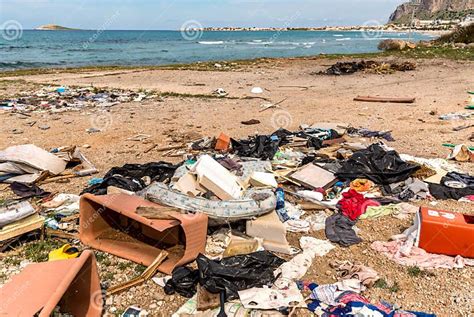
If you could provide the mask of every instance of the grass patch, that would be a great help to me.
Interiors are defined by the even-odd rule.
[[[119,264],[118,262],[117,268],[121,270],[124,270],[131,267],[132,265],[132,263],[130,262],[120,262]]]
[[[395,293],[399,291],[400,290],[400,286],[399,286],[398,282],[395,281],[388,289],[390,292]]]
[[[98,263],[107,266],[111,265],[111,262],[107,254],[102,252],[96,251],[95,254],[96,259]]]
[[[115,274],[111,272],[107,272],[104,276],[104,279],[107,280],[113,280],[115,276]]]
[[[21,259],[17,257],[13,256],[11,257],[5,257],[7,258],[3,259],[3,263],[6,265],[18,266],[21,262]]]
[[[137,264],[134,269],[135,272],[139,275],[140,275],[145,271],[147,267],[143,265]]]
[[[23,250],[25,257],[29,260],[33,262],[44,262],[48,260],[48,256],[49,252],[61,246],[60,242],[53,240],[45,239],[47,240],[34,242],[26,245]]]
[[[384,289],[388,288],[388,284],[386,280],[382,278],[381,278],[374,283],[374,287]]]
[[[389,285],[389,284],[385,279],[381,278],[375,282],[374,287],[387,290],[390,292],[395,293],[399,291],[400,289],[399,283],[395,281],[392,285]]]
[[[409,266],[407,270],[407,274],[412,277],[423,277],[427,276],[431,277],[436,275],[435,274],[429,271],[423,270],[417,266]]]

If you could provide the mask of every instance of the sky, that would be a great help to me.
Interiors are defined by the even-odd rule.
[[[117,30],[176,30],[188,25],[193,25],[207,27],[221,27],[225,26],[244,27],[298,27],[375,24],[380,23],[386,23],[390,15],[403,0],[245,0],[105,0],[0,0],[0,27],[6,21],[13,20],[19,22],[24,29],[31,29],[46,24],[56,24],[68,27],[86,29]]]

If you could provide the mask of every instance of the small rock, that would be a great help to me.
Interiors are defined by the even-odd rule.
[[[460,48],[462,49],[466,47],[468,45],[464,43],[455,43],[454,46],[456,48]]]
[[[85,130],[87,131],[86,132],[91,134],[92,133],[96,133],[101,132],[101,130],[96,128],[89,128]]]
[[[50,126],[46,125],[41,125],[37,127],[42,130],[46,130],[50,129]]]
[[[81,147],[86,148],[91,148],[91,145],[87,144],[85,144]]]
[[[151,303],[153,304],[149,305],[149,309],[152,310],[157,308],[159,306],[155,303]]]

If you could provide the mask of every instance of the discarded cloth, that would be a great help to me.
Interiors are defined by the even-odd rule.
[[[336,174],[337,178],[346,179],[366,178],[371,180],[375,183],[384,185],[398,182],[406,180],[413,173],[421,167],[417,165],[406,162],[401,159],[397,152],[392,150],[386,151],[380,144],[373,144],[366,149],[357,151],[347,160],[342,165],[342,166]]]
[[[338,282],[331,284],[320,285],[311,289],[310,299],[314,299],[329,305],[333,306],[337,305],[337,298],[342,294],[347,291],[351,291],[357,294],[365,290],[365,287],[361,285],[360,281],[357,279],[349,279],[345,280],[342,280]]]
[[[335,268],[337,272],[338,277],[342,279],[358,279],[361,283],[363,285],[367,287],[371,287],[379,278],[378,274],[373,268],[357,263],[353,263],[349,261],[339,261],[335,261],[330,263],[331,267]]]
[[[415,214],[419,209],[418,207],[411,205],[407,203],[402,203],[398,204],[392,204],[377,206],[369,206],[364,214],[360,216],[360,219],[371,219],[391,215],[396,218],[401,219],[405,219],[411,214]]]
[[[45,208],[44,212],[52,212],[56,215],[68,216],[79,212],[79,204],[80,196],[72,194],[66,194],[63,193],[56,195],[53,199],[41,204],[42,207]]]
[[[305,300],[294,282],[289,289],[282,290],[269,288],[253,288],[245,290],[242,290],[238,292],[240,300],[244,307],[250,309],[279,309],[291,306],[295,306]]]
[[[474,266],[474,259],[466,259],[460,256],[452,257],[446,255],[434,254],[429,253],[422,249],[415,246],[407,246],[405,240],[397,240],[388,242],[376,241],[371,244],[371,248],[382,253],[389,258],[402,265],[407,266],[416,266],[429,269],[442,268],[450,269],[455,268],[463,268],[465,265]]]
[[[339,212],[326,219],[326,226],[325,233],[327,238],[332,242],[337,243],[345,247],[360,243],[362,239],[358,237],[352,227],[355,226],[356,222],[351,220]]]
[[[88,193],[99,195],[103,195],[107,194],[107,187],[113,186],[130,191],[135,192],[143,189],[153,181],[161,182],[165,182],[170,180],[179,165],[175,165],[165,162],[152,162],[145,164],[126,164],[121,167],[114,167],[107,172],[103,178],[103,182],[99,184],[93,185],[83,190],[81,194]],[[145,177],[148,177],[148,181],[145,183]]]
[[[50,195],[51,193],[43,190],[36,185],[35,184],[29,185],[22,183],[16,182],[14,182],[10,184],[10,189],[18,196],[22,198],[29,198],[36,197],[43,198]]]
[[[218,293],[225,292],[225,296],[227,300],[238,298],[238,291],[255,287],[261,287],[265,285],[271,286],[275,280],[275,278],[272,271],[285,262],[284,260],[267,251],[260,251],[253,253],[224,258],[220,261],[213,261],[201,254],[196,259],[199,272],[199,283],[208,291],[212,293]]]
[[[347,192],[342,193],[343,198],[337,203],[337,206],[342,213],[351,220],[355,220],[361,215],[365,212],[368,206],[378,206],[379,204],[378,202],[368,199],[366,199],[363,195],[352,189]]]
[[[375,186],[373,182],[369,180],[365,179],[354,179],[350,184],[350,188],[358,192],[365,192],[369,191]]]
[[[284,289],[290,286],[290,285],[304,276],[309,268],[312,264],[313,260],[316,256],[323,256],[336,247],[329,242],[329,241],[317,239],[313,237],[308,237],[304,236],[300,238],[300,246],[303,251],[302,253],[298,254],[289,261],[284,263],[274,271],[274,275],[279,277],[274,284],[277,289]]]
[[[427,199],[429,192],[428,184],[416,178],[410,177],[404,181],[384,186],[382,190],[384,194],[388,196],[393,195],[399,199],[403,201],[408,201],[422,199]]]
[[[339,317],[350,316],[373,317],[436,317],[436,315],[422,312],[412,311],[407,311],[399,309],[395,309],[392,305],[384,302],[377,304],[370,303],[368,299],[354,291],[345,291],[338,294],[333,301],[333,304],[328,304],[321,300],[315,299],[307,305],[309,310],[326,317]],[[313,290],[318,287],[313,284],[310,286]]]

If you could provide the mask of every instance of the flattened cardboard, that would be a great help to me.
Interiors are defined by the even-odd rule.
[[[334,174],[320,167],[313,164],[308,164],[294,173],[289,177],[294,180],[303,185],[312,189],[319,188],[324,188],[329,185],[336,180]]]
[[[77,317],[101,317],[103,306],[103,301],[95,257],[92,251],[82,251],[81,257],[74,259],[30,264],[20,273],[12,278],[10,282],[3,286],[0,290],[0,316],[7,316],[30,317],[38,313],[39,317],[51,316],[57,306],[61,307],[61,312],[71,314]]]
[[[286,229],[284,225],[280,220],[278,216],[275,211],[259,217],[254,220],[248,220],[246,224],[246,234],[252,237],[260,238],[264,239],[263,244],[264,248],[269,251],[282,253],[287,254],[291,254],[292,252],[291,248],[286,238]]]
[[[175,267],[186,264],[194,260],[198,254],[204,252],[206,240],[208,219],[207,215],[200,213],[192,214],[170,213],[166,215],[172,215],[175,220],[148,219],[135,213],[138,207],[159,207],[161,206],[138,197],[123,194],[99,196],[84,194],[80,201],[80,237],[82,242],[90,247],[122,257],[146,266],[150,266],[164,248],[170,255],[157,269],[163,273],[170,274]]]

